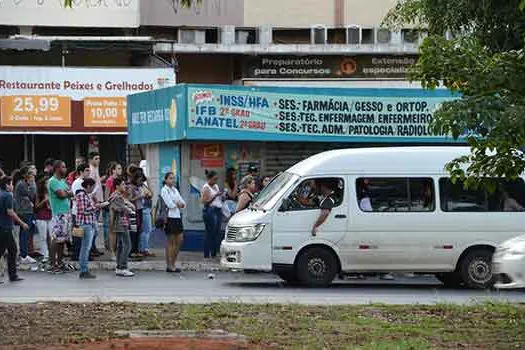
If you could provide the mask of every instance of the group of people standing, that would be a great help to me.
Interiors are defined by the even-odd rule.
[[[89,259],[105,254],[97,249],[95,242],[99,233],[104,235],[105,245],[113,260],[117,262],[116,275],[127,277],[135,275],[128,268],[128,258],[141,258],[154,255],[149,251],[149,236],[152,229],[151,219],[152,195],[143,171],[139,166],[130,165],[124,175],[122,166],[115,161],[109,164],[107,173],[101,176],[99,171],[100,163],[100,155],[95,152],[89,154],[88,160],[82,157],[76,158],[76,169],[68,174],[65,162],[51,159],[46,160],[43,172],[38,174],[36,167],[28,163],[8,177],[0,170],[0,259],[8,250],[8,263],[9,277],[11,281],[20,280],[16,272],[17,247],[16,236],[18,240],[20,263],[25,264],[36,264],[38,259],[50,273],[59,273],[74,270],[75,267],[64,262],[66,248],[73,261],[79,261],[80,279],[92,279],[96,277],[88,270]],[[38,237],[39,253],[31,252],[35,247],[34,237]],[[15,228],[19,230],[18,234],[14,233]]]
[[[16,271],[17,255],[21,264],[45,264],[48,271],[54,273],[69,272],[76,267],[64,262],[66,251],[73,261],[78,261],[81,280],[97,278],[89,270],[89,260],[105,254],[96,247],[97,236],[103,233],[106,250],[116,264],[116,275],[127,277],[135,275],[128,267],[128,260],[154,256],[149,249],[149,237],[154,225],[164,230],[167,239],[166,250],[167,273],[177,273],[181,270],[175,266],[183,241],[183,225],[181,211],[186,208],[186,203],[175,185],[175,174],[171,172],[164,175],[163,184],[158,200],[164,207],[165,215],[152,222],[153,194],[143,171],[139,166],[131,165],[125,170],[118,162],[109,162],[106,174],[100,175],[100,153],[90,153],[88,159],[79,156],[75,161],[75,170],[68,173],[65,161],[46,159],[43,172],[39,173],[33,164],[27,164],[8,177],[0,169],[0,259],[8,251],[7,259],[10,281],[21,280]],[[219,174],[213,170],[205,172],[207,180],[201,190],[201,201],[203,205],[203,217],[206,233],[204,239],[204,258],[216,258],[223,238],[222,227],[224,212],[223,207],[230,203],[236,203],[227,217],[245,209],[251,204],[258,192],[270,182],[270,177],[259,179],[257,167],[249,167],[249,173],[238,182],[236,169],[228,169],[224,189],[219,188]]]
[[[239,212],[249,207],[257,194],[271,181],[271,177],[267,176],[261,179],[258,176],[258,169],[254,166],[250,166],[248,170],[248,174],[238,182],[237,177],[237,170],[234,168],[229,168],[226,175],[224,190],[221,190],[218,184],[219,180],[218,172],[212,170],[206,172],[207,181],[201,189],[201,201],[203,205],[203,219],[205,226],[204,249],[204,258],[215,258],[219,252],[221,242],[224,237],[222,230],[223,216],[223,207],[226,201],[232,201],[237,203],[233,213]]]

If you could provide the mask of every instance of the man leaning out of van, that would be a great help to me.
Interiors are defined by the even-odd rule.
[[[334,196],[335,196],[334,188],[334,184],[328,181],[323,181],[319,184],[321,195],[321,200],[319,205],[321,212],[312,229],[312,236],[316,236],[318,229],[321,225],[325,223],[336,203]]]

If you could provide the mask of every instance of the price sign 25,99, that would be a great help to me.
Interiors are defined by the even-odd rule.
[[[0,97],[1,107],[1,125],[5,127],[71,127],[71,98],[69,97],[50,95],[29,95],[23,96],[4,96]]]

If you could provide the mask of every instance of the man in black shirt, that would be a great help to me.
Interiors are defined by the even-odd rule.
[[[22,279],[17,275],[16,265],[17,247],[12,233],[14,225],[14,221],[20,225],[23,230],[28,230],[29,226],[18,217],[13,208],[13,188],[12,179],[5,176],[0,179],[0,257],[1,259],[7,249],[8,252],[7,261],[8,266],[9,278],[11,282],[21,281]],[[1,284],[4,281],[0,281]]]
[[[333,185],[327,181],[322,181],[320,184],[320,190],[322,197],[320,204],[321,213],[315,223],[312,229],[312,236],[317,236],[317,231],[320,226],[325,223],[331,212],[331,210],[335,207],[336,203],[334,196],[334,192]]]

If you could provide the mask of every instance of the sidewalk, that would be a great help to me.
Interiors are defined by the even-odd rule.
[[[176,265],[184,271],[213,272],[227,269],[221,268],[219,259],[204,259],[202,252],[189,252],[183,251],[179,253]],[[166,267],[165,249],[153,249],[152,252],[155,253],[156,257],[145,258],[141,261],[134,261],[130,260],[129,265],[131,270],[142,271],[165,271]],[[90,262],[90,269],[97,270],[115,270],[116,263],[110,260],[109,254],[106,254]]]
[[[204,259],[202,252],[192,252],[182,251],[179,255],[176,266],[184,271],[210,272],[227,271],[227,269],[221,267],[218,258],[214,259]],[[141,261],[129,261],[129,269],[137,271],[166,271],[165,249],[153,249],[152,252],[155,253],[156,257],[145,258]],[[116,268],[116,263],[110,260],[110,256],[107,252],[102,256],[94,259],[94,261],[90,261],[89,265],[91,270],[104,270],[111,271]],[[22,271],[38,271],[42,267],[36,264],[34,265],[19,265],[19,269]],[[75,263],[78,267],[78,263]]]

